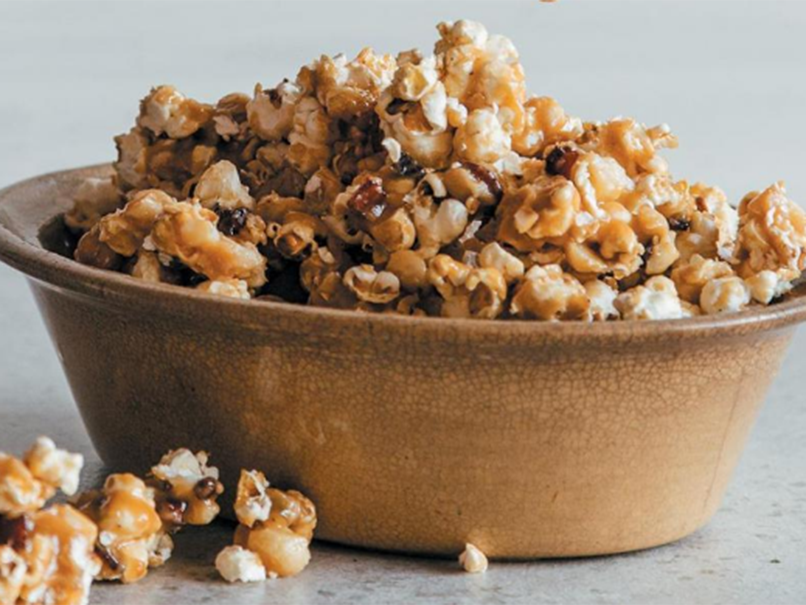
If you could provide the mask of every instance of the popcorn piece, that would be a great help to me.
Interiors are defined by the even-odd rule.
[[[492,164],[504,158],[511,150],[511,137],[504,129],[495,112],[488,109],[479,109],[473,111],[469,114],[466,122],[457,130],[454,141],[454,150],[459,157],[472,162]]]
[[[256,134],[267,141],[279,141],[289,135],[293,127],[295,108],[302,95],[302,91],[293,83],[285,81],[275,88],[265,92],[259,84],[255,90],[254,97],[246,106],[249,125]]]
[[[507,294],[507,284],[503,275],[495,268],[474,268],[459,262],[441,253],[430,261],[428,269],[427,278],[444,300],[441,310],[442,317],[493,319],[502,313],[504,308],[503,304]]]
[[[402,289],[409,290],[416,290],[426,285],[427,266],[426,262],[421,255],[414,251],[408,250],[399,250],[390,255],[386,270],[398,277]]]
[[[622,166],[630,176],[635,177],[643,172],[662,173],[668,171],[668,165],[662,157],[656,154],[656,142],[663,141],[662,145],[668,147],[677,147],[677,141],[668,131],[668,127],[655,129],[648,129],[631,119],[615,119],[599,128],[596,148],[600,153],[612,157]]]
[[[361,300],[369,303],[382,304],[388,303],[397,298],[400,292],[400,282],[396,275],[387,271],[377,272],[372,265],[364,265],[349,268],[343,277],[344,285]]]
[[[459,555],[459,563],[466,572],[475,574],[487,572],[488,566],[488,560],[482,551],[472,544],[468,542],[465,546],[465,550]]]
[[[631,319],[646,320],[679,319],[685,315],[673,281],[663,276],[655,276],[646,281],[645,285],[635,287],[619,295],[614,303],[624,319]]]
[[[5,545],[0,545],[0,602],[10,604],[15,604],[22,591],[26,577],[27,567],[26,563],[22,556],[15,551],[11,546]]]
[[[671,277],[675,284],[680,297],[684,300],[699,305],[701,293],[706,284],[713,280],[733,276],[733,271],[730,265],[724,262],[705,258],[695,253],[689,260],[676,266],[672,272]]]
[[[55,492],[54,487],[38,480],[27,466],[19,459],[0,452],[0,514],[16,516],[42,508],[47,500],[53,496]]]
[[[304,97],[295,107],[292,130],[288,137],[290,145],[287,157],[289,163],[306,176],[312,174],[318,169],[327,165],[331,157],[330,138],[330,120],[326,113],[324,108],[315,98]]]
[[[806,267],[806,212],[787,198],[783,183],[777,183],[758,195],[744,201],[739,209],[740,223],[737,255],[741,260],[740,275],[747,277],[764,270],[780,271],[784,279],[795,279]]]
[[[208,454],[204,452],[194,453],[187,449],[183,448],[167,453],[151,471],[153,477],[165,483],[162,488],[164,496],[184,503],[185,507],[181,519],[181,524],[200,525],[207,525],[218,515],[220,508],[216,501],[217,497],[223,492],[223,486],[218,479],[219,473],[217,467],[207,466]]]
[[[353,61],[348,61],[344,55],[338,55],[333,58],[323,56],[314,66],[316,85],[316,94],[319,101],[326,109],[329,115],[335,118],[348,119],[372,111],[381,92],[391,85],[397,67],[395,59],[390,55],[376,55],[370,48],[364,48]]]
[[[235,279],[244,281],[251,287],[259,287],[266,282],[265,272],[266,260],[252,244],[241,244],[221,234],[216,227],[217,216],[213,212],[196,205],[183,202],[178,202],[166,208],[164,214],[155,222],[151,236],[154,244],[160,252],[177,258],[187,266],[215,281]]]
[[[239,546],[233,545],[224,548],[217,556],[215,560],[215,567],[227,582],[257,582],[266,580],[266,570],[259,556],[254,553]]]
[[[207,281],[202,283],[195,288],[197,290],[221,296],[245,300],[251,299],[247,283],[242,280],[223,280],[221,281]]]
[[[286,577],[298,574],[305,568],[310,560],[310,544],[317,521],[315,505],[299,492],[292,490],[286,492],[269,487],[263,474],[256,471],[242,471],[238,487],[238,498],[236,502],[236,515],[242,523],[236,530],[234,538],[235,546],[243,550],[226,549],[218,556],[222,558],[221,566],[217,560],[217,567],[226,579],[247,574],[251,577],[257,577],[260,573],[255,566],[255,560],[245,553],[254,553],[258,558],[269,577]],[[253,521],[252,526],[246,525],[242,521]],[[264,500],[267,495],[271,503],[267,505]]]
[[[614,304],[618,294],[617,292],[603,281],[595,280],[584,283],[584,287],[589,301],[589,305],[586,316],[590,321],[603,321],[619,318],[619,313]]]
[[[83,464],[83,457],[79,454],[72,454],[57,448],[51,439],[40,437],[24,456],[23,460],[0,452],[0,514],[15,517],[41,509],[58,489],[71,496],[77,489],[80,471]]]
[[[440,248],[456,240],[464,231],[468,224],[468,211],[464,204],[456,200],[450,199],[444,200],[438,205],[427,199],[414,208],[413,213],[414,222],[416,227],[420,246],[424,254],[431,256]]]
[[[132,128],[128,133],[114,137],[118,153],[118,158],[114,165],[116,173],[124,189],[138,189],[146,185],[148,137],[138,128]]]
[[[240,208],[254,209],[255,201],[249,194],[247,187],[241,184],[236,166],[228,161],[224,160],[210,166],[201,176],[194,191],[195,196],[203,207],[213,209],[217,207],[230,210]]]
[[[261,471],[250,471],[242,470],[238,486],[234,509],[237,519],[241,524],[251,528],[257,522],[262,522],[267,520],[271,511],[271,501],[266,491],[270,485]]]
[[[524,103],[525,121],[523,129],[512,138],[512,147],[519,154],[525,156],[536,156],[549,146],[561,142],[574,140],[582,134],[583,130],[581,120],[567,116],[562,107],[553,99],[549,97],[532,97]]]
[[[480,252],[478,261],[482,268],[496,269],[503,276],[507,283],[511,283],[518,280],[523,276],[525,271],[523,262],[519,258],[508,252],[497,243],[493,242],[485,246]]]
[[[601,218],[605,215],[601,205],[611,202],[617,202],[634,188],[634,184],[620,164],[615,159],[592,153],[588,153],[580,156],[574,163],[571,171],[572,179],[580,193],[583,209],[595,218]]]
[[[745,284],[749,287],[752,298],[756,301],[762,304],[770,304],[773,300],[782,296],[793,288],[791,282],[783,280],[773,271],[765,270],[745,279]]]
[[[522,186],[513,193],[506,196],[499,207],[501,219],[497,236],[502,241],[511,245],[521,252],[539,250],[548,240],[567,236],[578,219],[581,206],[580,196],[575,187],[565,179],[559,178],[544,179]],[[594,216],[589,215],[591,222]]]
[[[39,480],[60,490],[68,496],[75,494],[78,488],[80,473],[85,460],[81,454],[72,454],[64,450],[57,448],[52,440],[46,437],[39,437],[34,444],[25,455],[24,462],[34,476]]]
[[[700,298],[700,306],[705,313],[710,314],[741,311],[750,303],[751,297],[750,289],[741,278],[733,276],[709,280],[704,286]]]
[[[100,568],[100,562],[92,550],[98,531],[94,524],[70,505],[57,504],[47,509],[32,513],[13,522],[24,528],[17,532],[14,544],[0,547],[0,597],[4,597],[3,604],[56,603],[66,605],[85,605],[88,601],[90,588],[93,578]]]
[[[123,256],[133,256],[143,244],[145,239],[150,233],[158,219],[162,216],[166,209],[178,203],[172,197],[159,190],[145,190],[135,195],[125,207],[112,214],[105,216],[99,223],[99,240],[108,246],[115,252]]]
[[[188,98],[171,86],[161,86],[152,90],[150,94],[142,100],[138,125],[143,128],[147,128],[157,136],[164,134],[173,139],[181,139],[191,136],[205,124],[212,119],[213,111],[211,107]]]
[[[108,477],[104,484],[103,489],[84,493],[76,501],[77,507],[97,525],[99,533],[96,548],[103,562],[97,578],[104,580],[119,580],[125,583],[135,582],[146,576],[152,556],[163,532],[163,524],[157,512],[154,490],[132,474],[113,474]],[[163,554],[161,559],[168,558]]]
[[[76,191],[73,198],[74,203],[73,207],[64,217],[65,222],[71,229],[84,232],[89,231],[102,217],[115,211],[121,204],[123,199],[113,177],[108,178],[88,178],[83,181]]]
[[[512,301],[511,311],[517,318],[547,320],[574,319],[581,318],[588,311],[589,303],[586,290],[576,278],[563,272],[559,265],[550,265],[543,267],[535,265],[527,272],[524,280],[516,291]]]

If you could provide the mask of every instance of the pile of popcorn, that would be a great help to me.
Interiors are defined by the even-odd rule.
[[[595,124],[567,115],[554,99],[528,95],[518,53],[510,40],[468,20],[438,25],[439,38],[430,57],[413,50],[391,56],[364,49],[353,59],[323,56],[271,90],[257,86],[253,95],[229,94],[212,106],[188,98],[169,85],[156,88],[142,101],[135,127],[117,138],[118,156],[113,177],[85,181],[76,194],[75,206],[65,217],[66,226],[81,237],[74,256],[81,263],[126,273],[143,280],[181,285],[223,296],[279,300],[336,308],[421,316],[554,320],[670,319],[738,311],[755,304],[769,304],[785,296],[806,266],[806,212],[788,199],[782,183],[749,194],[734,208],[718,188],[673,179],[660,150],[677,147],[677,139],[665,125],[648,128],[628,117]]]
[[[208,525],[220,512],[216,499],[224,492],[217,468],[208,466],[207,453],[180,449],[167,453],[144,480],[130,473],[109,475],[102,488],[77,494],[83,457],[57,448],[51,439],[39,438],[22,459],[0,452],[0,602],[4,605],[82,605],[87,603],[92,581],[114,580],[129,584],[145,578],[150,568],[161,566],[170,558],[174,545],[171,536],[187,525]],[[250,581],[272,577],[298,574],[311,559],[308,548],[316,523],[315,506],[299,492],[270,489],[263,475],[254,471],[244,475],[254,480],[250,485],[242,477],[235,509],[242,524],[236,532],[235,542],[246,547],[241,556],[256,558],[262,577],[248,576],[242,561],[222,553],[216,563],[225,579]],[[70,503],[45,506],[58,490],[71,497]],[[226,572],[235,569],[241,576],[229,578]]]

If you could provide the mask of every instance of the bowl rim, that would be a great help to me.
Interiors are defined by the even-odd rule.
[[[487,339],[506,339],[519,336],[538,337],[551,340],[578,339],[601,340],[654,340],[688,335],[711,336],[728,333],[770,330],[787,327],[806,320],[806,292],[771,306],[758,306],[739,312],[669,320],[635,321],[624,320],[604,322],[513,320],[487,320],[404,316],[393,314],[379,314],[271,301],[244,300],[218,296],[179,286],[146,282],[124,274],[86,266],[36,245],[13,233],[3,221],[3,207],[29,187],[49,181],[108,173],[111,163],[105,163],[41,174],[12,184],[0,189],[0,261],[22,272],[25,276],[53,287],[111,302],[138,300],[138,305],[170,311],[184,301],[190,304],[194,314],[215,313],[246,318],[251,329],[263,327],[276,332],[276,324],[287,320],[296,330],[307,321],[321,326],[323,321],[348,330],[354,328],[410,330],[425,334],[450,331]],[[806,291],[806,284],[801,283],[799,287]]]

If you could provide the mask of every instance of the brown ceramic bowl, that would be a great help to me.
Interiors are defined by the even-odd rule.
[[[451,320],[380,316],[278,303],[229,300],[171,286],[156,285],[84,266],[42,248],[59,246],[47,225],[70,204],[71,192],[82,177],[109,173],[105,166],[41,176],[0,192],[0,259],[27,274],[92,439],[103,460],[116,467],[144,469],[168,448],[180,446],[209,449],[231,492],[240,467],[261,468],[277,485],[298,487],[313,498],[320,510],[318,537],[350,545],[453,556],[470,540],[491,556],[514,558],[596,555],[645,548],[676,540],[703,526],[716,511],[760,405],[782,359],[797,323],[806,319],[806,287],[783,303],[737,314],[675,321],[588,324]]]

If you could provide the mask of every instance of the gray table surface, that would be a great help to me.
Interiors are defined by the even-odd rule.
[[[135,103],[151,83],[170,80],[193,94],[212,99],[234,89],[249,90],[256,78],[271,83],[322,51],[356,51],[362,41],[390,51],[414,45],[426,48],[433,39],[431,25],[440,19],[467,15],[513,37],[523,53],[532,89],[558,96],[574,113],[602,117],[628,111],[647,121],[670,120],[685,144],[672,160],[678,173],[722,184],[732,197],[785,176],[796,199],[806,199],[802,146],[806,131],[801,112],[806,103],[806,37],[796,33],[806,24],[804,4],[760,2],[729,10],[730,3],[585,3],[576,1],[537,9],[535,3],[450,5],[434,2],[404,9],[404,3],[259,6],[208,4],[194,11],[186,5],[116,5],[101,12],[96,4],[0,5],[0,186],[40,172],[110,159],[110,135],[128,127]],[[806,409],[804,405],[806,332],[799,333],[764,408],[721,509],[708,527],[681,542],[646,552],[597,559],[493,564],[485,576],[464,575],[453,561],[402,557],[315,544],[312,565],[298,578],[231,587],[217,579],[211,560],[230,539],[232,528],[224,523],[179,535],[174,559],[134,586],[97,585],[91,603],[142,604],[173,603],[462,603],[806,603]],[[83,428],[55,354],[22,277],[0,265],[0,449],[20,453],[36,435],[45,434],[88,457],[87,485],[105,473]],[[658,44],[657,23],[667,32],[685,32],[690,44]],[[237,21],[237,32],[222,45],[203,35]],[[199,32],[199,36],[177,36],[177,30]]]

